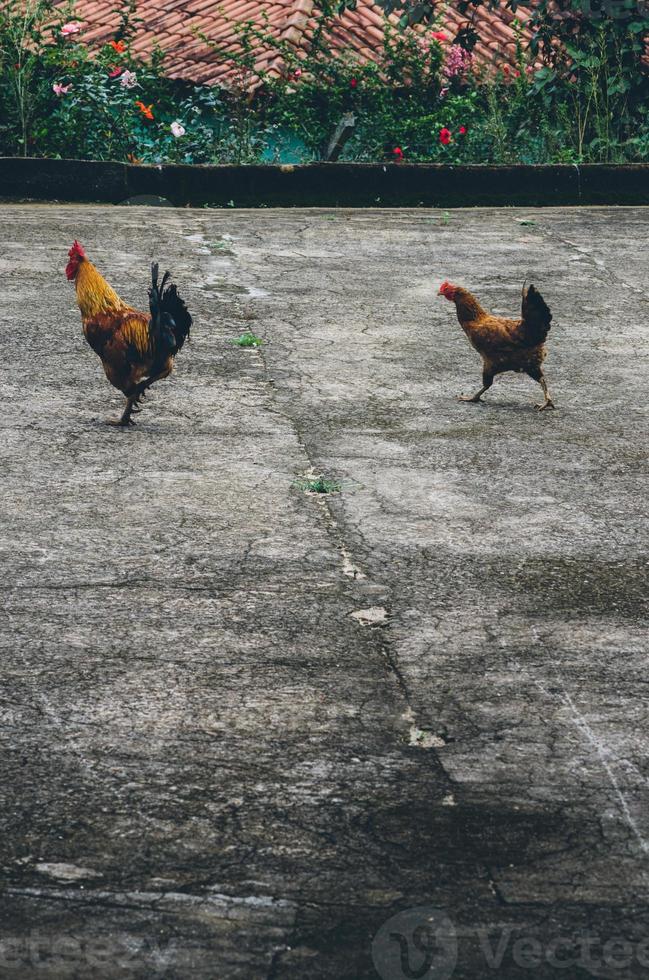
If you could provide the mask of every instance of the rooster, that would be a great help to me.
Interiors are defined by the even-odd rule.
[[[483,365],[482,388],[472,396],[459,396],[461,401],[481,403],[481,397],[491,386],[496,375],[508,371],[524,372],[541,385],[545,401],[536,407],[541,411],[555,407],[550,395],[542,367],[546,355],[545,341],[551,325],[552,314],[539,292],[531,284],[527,290],[523,286],[521,319],[516,320],[497,317],[486,312],[470,292],[446,281],[440,287],[438,294],[455,303],[458,320],[470,342],[482,357]]]
[[[149,291],[150,315],[133,308],[123,302],[88,259],[82,246],[76,240],[69,251],[69,262],[66,268],[67,279],[75,283],[77,302],[80,310],[84,335],[92,348],[99,356],[109,382],[125,394],[127,402],[122,416],[109,424],[125,427],[136,424],[131,415],[139,410],[139,403],[152,383],[168,376],[173,368],[175,357],[189,336],[192,319],[175,286],[169,282],[171,273],[166,272],[158,285],[158,263],[153,263],[151,270],[152,281]]]

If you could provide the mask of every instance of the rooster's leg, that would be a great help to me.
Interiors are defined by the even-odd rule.
[[[160,380],[168,376],[171,371],[171,365],[167,365],[163,371],[139,383],[131,390],[131,394],[127,396],[127,402],[123,413],[120,419],[109,424],[117,426],[126,427],[136,425],[135,421],[131,416],[141,410],[140,405],[140,400],[146,397],[146,391],[155,381]]]
[[[117,420],[109,420],[109,424],[118,427],[126,427],[136,425],[135,420],[131,418],[132,413],[139,410],[135,407],[138,403],[138,396],[131,396],[127,398],[127,402],[122,416]]]
[[[166,378],[170,373],[172,369],[172,365],[168,364],[165,369],[143,381],[138,384],[135,389],[134,400],[136,404],[139,404],[139,400],[146,397],[146,390],[153,385],[154,382]]]
[[[481,402],[481,397],[492,385],[494,376],[486,372],[483,372],[483,387],[472,396],[466,396],[462,395],[458,396],[458,400],[465,402],[472,402],[474,403]]]
[[[541,373],[539,378],[535,379],[540,383],[544,394],[545,400],[542,404],[537,404],[536,407],[540,412],[549,409],[554,409],[555,407],[550,395],[546,380],[543,374]]]

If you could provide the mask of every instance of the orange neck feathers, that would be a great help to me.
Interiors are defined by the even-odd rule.
[[[129,309],[128,305],[124,303],[89,260],[83,259],[79,265],[75,280],[76,293],[78,305],[84,320],[90,319],[102,313],[115,313]]]
[[[477,300],[468,290],[458,287],[455,294],[455,301],[458,319],[461,321],[469,322],[478,319],[479,317],[487,315],[485,311]]]

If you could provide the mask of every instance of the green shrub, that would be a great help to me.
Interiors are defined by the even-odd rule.
[[[363,63],[347,51],[331,50],[327,41],[328,11],[318,21],[309,54],[298,57],[291,46],[273,41],[265,30],[250,24],[239,25],[242,53],[236,60],[237,72],[228,91],[179,83],[164,77],[164,51],[157,50],[148,60],[134,56],[131,43],[136,23],[134,0],[126,5],[115,39],[93,52],[83,42],[83,30],[75,30],[74,7],[55,7],[51,0],[5,0],[0,11],[0,154],[161,162],[303,162],[325,158],[335,128],[345,114],[352,113],[357,124],[340,158],[357,161],[429,161],[450,163],[522,163],[649,160],[649,84],[641,62],[643,21],[622,24],[604,19],[573,32],[571,42],[552,52],[539,70],[519,43],[518,66],[485,72],[474,68],[469,35],[454,40],[430,24],[424,32],[396,31],[386,23],[382,48],[375,63]],[[283,77],[263,76],[252,100],[248,92],[259,44],[274,45],[285,66]],[[548,43],[540,25],[534,43],[539,51]]]

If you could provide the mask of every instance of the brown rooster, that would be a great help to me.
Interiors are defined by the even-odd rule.
[[[76,240],[68,253],[70,260],[66,268],[67,279],[75,282],[77,301],[81,314],[83,331],[87,341],[100,358],[108,381],[126,395],[127,403],[120,420],[109,423],[120,426],[135,425],[132,416],[148,388],[156,381],[167,377],[173,369],[174,359],[189,336],[192,319],[175,286],[169,283],[170,273],[166,272],[158,286],[158,263],[152,265],[152,282],[149,292],[150,316],[125,304],[87,258],[83,248]]]
[[[545,341],[551,325],[552,314],[539,292],[531,285],[522,291],[522,316],[517,320],[497,317],[486,312],[472,294],[461,287],[444,282],[437,293],[455,303],[458,320],[470,342],[482,357],[483,365],[483,387],[472,396],[460,396],[460,400],[470,402],[481,402],[481,397],[491,386],[496,375],[508,371],[524,372],[541,385],[546,400],[536,408],[543,410],[555,407],[550,395],[542,367],[546,355]]]

